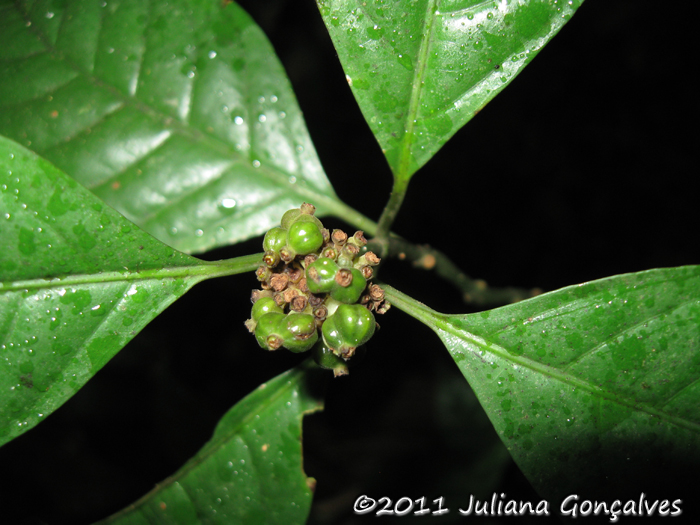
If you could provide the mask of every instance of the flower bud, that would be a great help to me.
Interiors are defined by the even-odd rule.
[[[288,264],[294,260],[296,253],[290,246],[286,245],[280,250],[279,254],[282,261]]]
[[[273,268],[280,262],[280,258],[279,251],[267,250],[264,255],[263,261],[268,268]]]
[[[321,255],[323,257],[329,258],[335,260],[337,257],[337,252],[332,246],[328,246],[322,250]]]
[[[263,282],[267,281],[271,278],[272,273],[269,267],[268,267],[264,265],[257,268],[256,272],[256,276],[258,280],[258,281]]]

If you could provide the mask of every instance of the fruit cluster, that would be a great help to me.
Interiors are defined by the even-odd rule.
[[[315,206],[305,203],[300,208],[287,211],[282,218],[280,227],[274,227],[265,234],[263,264],[255,271],[262,289],[253,291],[251,319],[246,321],[246,325],[262,348],[273,351],[283,346],[293,352],[303,352],[313,349],[314,358],[320,366],[334,370],[335,376],[347,374],[347,360],[354,355],[357,348],[367,342],[375,332],[376,322],[372,312],[385,313],[390,306],[384,299],[384,293],[378,285],[368,283],[380,259],[366,248],[367,241],[360,230],[351,237],[341,230],[328,231],[314,214]]]

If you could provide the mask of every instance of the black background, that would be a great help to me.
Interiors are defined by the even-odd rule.
[[[546,290],[624,272],[699,263],[696,178],[699,110],[697,74],[697,7],[691,2],[667,4],[641,0],[587,0],[572,20],[513,83],[459,132],[414,178],[393,230],[417,243],[429,243],[447,253],[463,270],[496,286],[540,287]],[[254,276],[243,275],[200,284],[155,320],[79,393],[38,427],[0,449],[0,522],[14,524],[83,524],[99,519],[132,502],[176,470],[208,440],[219,417],[248,391],[297,362],[298,356],[260,351],[242,324],[249,314],[249,291],[257,285]],[[511,461],[489,461],[504,456],[495,435],[448,354],[432,332],[396,309],[379,321],[383,327],[368,346],[367,356],[348,376],[331,382],[324,413],[308,417],[304,423],[306,471],[318,480],[312,520],[318,523],[352,523],[351,506],[356,495],[447,497],[450,508],[466,504],[470,492],[489,497],[494,490],[518,499],[540,500]],[[325,170],[341,198],[372,219],[378,218],[390,192],[390,172],[351,94],[316,7],[311,0],[240,1],[269,36],[290,77]],[[382,279],[434,308],[449,313],[473,311],[449,285],[404,263],[390,260],[382,270]],[[260,238],[203,255],[208,260],[260,252]],[[340,222],[327,220],[329,227],[346,227]]]

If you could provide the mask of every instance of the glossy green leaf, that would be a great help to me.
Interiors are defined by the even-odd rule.
[[[67,400],[153,318],[197,282],[212,276],[251,270],[259,263],[259,255],[241,259],[236,262],[207,263],[178,252],[142,231],[59,170],[19,145],[0,136],[0,393],[0,444],[7,442],[35,425]]]
[[[370,127],[386,156],[396,179],[407,180],[437,152],[444,143],[517,75],[570,18],[583,1],[531,0],[482,1],[478,0],[403,0],[388,2],[381,0],[317,0],[320,11],[336,48],[350,86]]]
[[[124,525],[187,524],[231,524],[236,523],[295,524],[304,522],[309,512],[315,481],[304,474],[301,441],[302,415],[322,409],[317,388],[327,375],[307,361],[298,367],[282,374],[259,387],[232,408],[220,421],[211,440],[176,473],[165,480],[135,504],[101,523]]]
[[[321,167],[285,73],[263,33],[238,5],[204,0],[124,0],[105,2],[86,0],[44,1],[18,2],[0,7],[0,131],[46,158],[149,233],[182,251],[193,252],[250,238],[271,228],[286,210],[309,200],[319,207],[319,215],[330,212],[364,219],[338,200]]]
[[[430,326],[438,334],[484,406],[500,436],[527,477],[544,497],[561,497],[586,487],[608,497],[621,495],[625,489],[648,480],[649,472],[676,474],[683,466],[696,472],[700,464],[700,314],[700,265],[622,275],[569,287],[525,301],[489,311],[467,315],[444,315],[433,311],[394,290],[387,290],[388,300]]]

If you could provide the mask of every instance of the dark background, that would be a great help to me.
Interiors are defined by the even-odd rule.
[[[417,243],[429,243],[447,253],[463,270],[496,286],[540,287],[546,290],[624,272],[700,263],[697,236],[697,124],[700,118],[697,77],[697,6],[690,2],[669,4],[640,0],[587,0],[573,19],[520,76],[463,129],[414,178],[393,230]],[[173,472],[202,446],[225,411],[260,383],[294,365],[299,356],[259,351],[242,324],[249,315],[248,292],[257,285],[253,276],[243,275],[200,284],[153,322],[71,400],[38,427],[0,449],[2,524],[83,524],[102,518],[135,500]],[[489,497],[494,490],[517,499],[540,500],[505,453],[453,362],[431,331],[396,309],[379,321],[383,328],[369,344],[366,358],[345,378],[332,381],[324,412],[304,420],[306,472],[318,479],[312,520],[318,523],[353,523],[350,508],[356,495],[446,497],[451,507],[466,505],[469,493]],[[377,220],[390,192],[390,172],[351,94],[332,45],[312,0],[240,1],[268,34],[290,77],[324,168],[341,198],[366,215]],[[391,261],[382,269],[383,280],[444,312],[469,312],[458,292],[428,273],[412,270],[409,264]],[[204,258],[215,259],[260,252],[260,238],[237,246],[208,253]],[[329,220],[330,227],[346,226]]]

